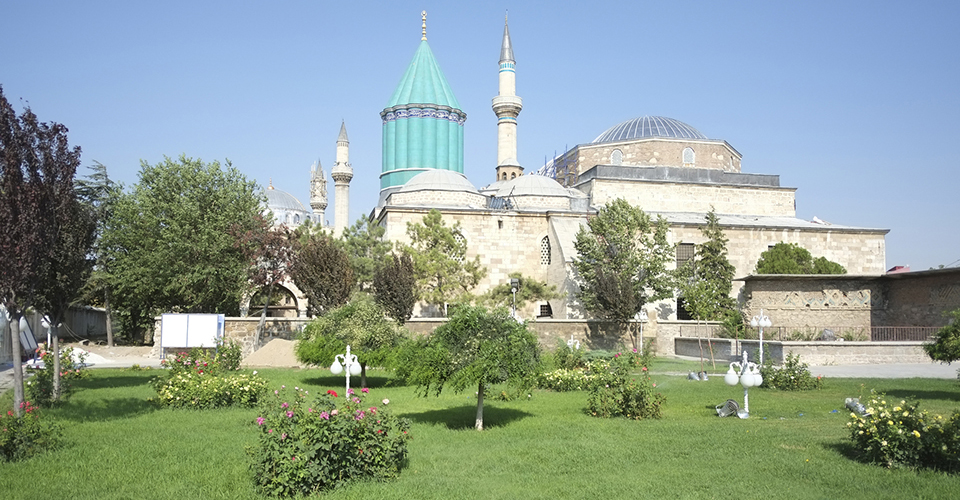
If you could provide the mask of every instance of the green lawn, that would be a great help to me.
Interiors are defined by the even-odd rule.
[[[358,483],[331,493],[329,498],[764,498],[955,498],[960,490],[960,477],[926,471],[890,470],[852,460],[842,399],[875,388],[894,398],[916,397],[931,412],[947,414],[960,407],[960,388],[956,381],[923,379],[878,380],[828,379],[822,391],[793,393],[754,389],[750,392],[751,419],[718,418],[713,407],[731,397],[742,402],[742,389],[727,387],[719,376],[705,382],[688,381],[684,377],[655,375],[654,380],[667,398],[662,421],[601,420],[584,414],[586,393],[535,392],[530,400],[503,402],[487,400],[484,432],[472,431],[475,395],[446,393],[439,398],[414,398],[412,387],[389,387],[386,377],[371,376],[371,397],[390,398],[393,411],[414,421],[408,464],[398,480],[386,483]],[[147,382],[157,371],[138,372],[94,369],[68,403],[45,414],[65,426],[65,447],[21,463],[0,464],[0,491],[3,499],[112,498],[254,498],[244,448],[256,442],[255,410],[194,411],[157,409],[145,401],[154,394]],[[301,386],[317,392],[342,388],[343,379],[320,370],[260,370],[274,385]],[[8,406],[9,394],[1,399]]]

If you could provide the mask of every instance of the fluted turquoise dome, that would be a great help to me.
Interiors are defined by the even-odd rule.
[[[431,169],[441,169],[463,173],[463,127],[466,117],[443,74],[426,40],[422,40],[413,58],[382,114],[383,130],[381,189],[402,185],[419,173]]]

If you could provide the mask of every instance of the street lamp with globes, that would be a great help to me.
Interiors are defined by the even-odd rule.
[[[761,308],[759,316],[754,316],[751,320],[750,325],[755,328],[759,327],[759,362],[762,366],[763,362],[763,328],[772,326],[772,323],[769,317],[765,316]]]
[[[349,398],[350,388],[350,375],[360,375],[362,372],[362,364],[357,360],[357,356],[351,354],[349,345],[346,345],[346,355],[337,354],[333,363],[330,368],[332,375],[338,375],[345,372],[346,378],[346,390],[345,395]]]
[[[739,382],[744,388],[744,405],[743,410],[737,412],[738,417],[742,419],[748,418],[749,414],[749,409],[748,390],[750,387],[759,386],[763,383],[763,378],[756,363],[748,362],[748,355],[746,351],[742,351],[742,362],[730,362],[730,367],[724,378],[725,383],[731,386],[735,386]],[[737,368],[736,372],[733,367]]]

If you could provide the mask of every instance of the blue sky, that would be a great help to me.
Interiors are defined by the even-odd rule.
[[[428,42],[468,117],[465,127],[465,170],[477,187],[492,182],[496,158],[496,119],[489,102],[497,92],[497,68],[504,13],[508,8],[517,66],[518,93],[525,101],[519,121],[519,159],[529,172],[572,145],[589,142],[613,124],[642,115],[665,115],[691,124],[710,138],[726,140],[743,155],[743,172],[779,174],[782,186],[797,187],[797,215],[841,224],[887,229],[887,266],[910,265],[915,270],[960,263],[960,153],[960,2],[713,2],[435,2],[256,2],[6,1],[0,33],[0,84],[15,108],[27,103],[42,120],[66,124],[71,143],[82,147],[84,167],[96,160],[107,165],[111,177],[129,186],[136,182],[142,159],[152,164],[182,154],[207,161],[228,159],[248,177],[291,193],[307,203],[310,164],[319,159],[329,175],[341,119],[346,121],[355,176],[351,184],[351,221],[372,210],[379,190],[381,124],[379,116],[420,42],[420,10],[428,10]]]

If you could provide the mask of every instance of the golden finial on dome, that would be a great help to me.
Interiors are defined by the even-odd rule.
[[[427,40],[426,31],[426,17],[427,13],[424,9],[421,13],[422,19],[422,36],[421,40],[423,41]]]
[[[272,184],[272,178],[273,177],[269,178],[269,183],[268,188],[269,190],[273,190],[274,188]]]

